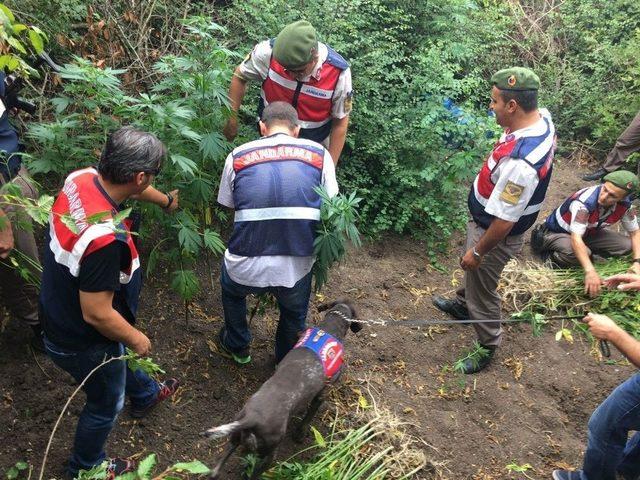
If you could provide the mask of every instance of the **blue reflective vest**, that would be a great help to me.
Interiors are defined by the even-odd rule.
[[[322,184],[322,173],[325,151],[318,143],[309,140],[297,139],[281,133],[248,143],[236,149],[232,152],[234,173],[233,192],[235,215],[233,232],[228,247],[230,254],[249,257],[272,255],[303,256],[313,255],[316,226],[320,218],[321,198],[314,189]]]

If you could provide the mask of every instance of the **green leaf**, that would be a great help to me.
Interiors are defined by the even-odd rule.
[[[171,467],[171,469],[180,472],[187,472],[193,474],[206,474],[210,472],[210,468],[200,461],[196,460],[189,462],[183,462],[177,463]]]
[[[225,252],[225,246],[220,237],[219,233],[208,229],[206,229],[203,236],[205,245],[208,249],[214,253],[219,254]]]
[[[0,9],[9,20],[11,23],[15,22],[15,17],[11,10],[2,3],[0,3]]]
[[[34,30],[29,30],[28,32],[29,38],[34,49],[37,54],[39,54],[43,51],[44,47],[43,40],[39,33],[38,33]]]
[[[195,172],[198,168],[197,164],[192,160],[186,157],[177,154],[173,154],[170,158],[174,164],[180,168],[184,173],[190,176],[195,176]]]
[[[15,465],[15,467],[19,470],[25,470],[29,468],[29,464],[27,462],[23,461],[18,461]]]
[[[19,474],[19,470],[15,467],[12,467],[8,469],[5,475],[8,480],[13,480],[17,479]]]
[[[199,292],[199,283],[194,271],[190,270],[179,270],[172,273],[174,274],[171,282],[171,286],[184,300],[189,301]]]
[[[27,54],[27,50],[26,49],[21,42],[14,37],[10,37],[6,40],[10,45],[20,52],[26,55]]]
[[[327,444],[327,443],[322,434],[315,427],[311,426],[311,430],[313,434],[316,445],[317,445],[322,448],[326,448]]]
[[[147,479],[151,478],[151,473],[157,462],[156,455],[152,454],[142,460],[139,464],[137,469],[137,473],[139,477],[143,479]]]
[[[182,226],[178,233],[178,237],[181,247],[189,252],[193,253],[197,253],[203,245],[202,240],[199,233],[195,230],[186,226]]]

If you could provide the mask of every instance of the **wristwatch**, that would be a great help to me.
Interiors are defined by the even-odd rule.
[[[164,207],[163,207],[165,210],[170,208],[173,203],[174,199],[175,198],[171,195],[172,194],[167,192],[165,194],[167,198],[167,205]]]
[[[482,259],[482,255],[478,253],[475,247],[475,245],[472,249],[472,253],[475,259],[480,260]]]

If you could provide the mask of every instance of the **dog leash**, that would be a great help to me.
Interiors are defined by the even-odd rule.
[[[334,313],[346,321],[365,325],[389,327],[396,327],[400,326],[409,327],[414,327],[444,325],[477,324],[500,323],[520,323],[531,322],[531,318],[488,319],[475,319],[457,320],[435,319],[411,319],[403,321],[379,319],[354,319],[350,318],[338,310],[333,310],[332,313]],[[585,315],[563,315],[544,317],[541,321],[573,320],[582,319]],[[609,343],[605,340],[599,340],[599,347],[603,356],[608,358],[611,355]]]

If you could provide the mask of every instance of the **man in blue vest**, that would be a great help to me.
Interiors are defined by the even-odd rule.
[[[297,111],[300,124],[300,137],[313,140],[326,146],[336,165],[345,142],[353,97],[349,64],[332,48],[317,40],[315,28],[307,21],[301,20],[287,25],[275,39],[260,42],[236,69],[229,90],[232,114],[225,127],[224,134],[230,142],[237,134],[238,125],[237,116],[249,81],[261,83],[261,94],[258,111],[258,119],[264,107],[273,101],[282,101],[291,104]]]
[[[2,302],[14,316],[32,328],[34,335],[31,346],[43,352],[42,333],[38,311],[38,293],[35,285],[25,279],[11,263],[8,258],[14,249],[20,252],[18,258],[23,256],[35,265],[39,264],[38,251],[33,232],[31,219],[22,208],[16,205],[14,201],[7,201],[5,195],[11,195],[12,188],[17,188],[23,198],[34,200],[38,195],[37,189],[26,168],[22,165],[20,153],[22,150],[17,133],[9,122],[9,113],[4,101],[5,89],[4,80],[6,75],[0,71],[0,295]],[[39,277],[39,272],[31,267],[32,276]]]
[[[474,325],[484,355],[468,359],[464,365],[464,373],[476,373],[488,365],[502,340],[501,315],[501,301],[497,288],[501,273],[507,262],[521,251],[524,242],[523,235],[535,222],[545,196],[551,176],[555,143],[555,129],[548,111],[537,108],[537,97],[540,81],[536,74],[527,68],[516,67],[499,71],[491,77],[492,89],[490,107],[495,114],[497,121],[505,130],[475,180],[468,198],[468,205],[472,219],[467,226],[466,251],[459,262],[465,274],[463,287],[458,290],[456,300],[436,296],[433,301],[435,306],[460,320],[497,320]]]
[[[272,293],[278,301],[280,316],[276,335],[275,356],[278,363],[296,343],[299,334],[304,331],[311,289],[314,243],[317,225],[320,218],[321,199],[315,189],[322,185],[330,197],[339,193],[331,154],[321,145],[311,140],[298,138],[300,127],[295,109],[285,102],[272,102],[264,109],[260,123],[261,138],[238,147],[227,157],[221,178],[218,202],[234,210],[234,229],[222,262],[221,281],[225,325],[219,333],[218,344],[223,354],[242,364],[250,362],[250,346],[251,337],[246,318],[246,295]]]
[[[531,244],[533,250],[559,267],[567,267],[581,265],[585,273],[585,292],[592,296],[598,295],[601,289],[602,281],[595,269],[591,258],[594,253],[602,257],[623,256],[633,251],[632,270],[640,275],[640,229],[635,208],[632,203],[633,196],[638,190],[640,181],[633,172],[618,170],[604,176],[602,184],[582,189],[568,197],[558,208],[551,213],[544,223],[532,231]],[[619,222],[628,235],[623,235],[608,228]]]

